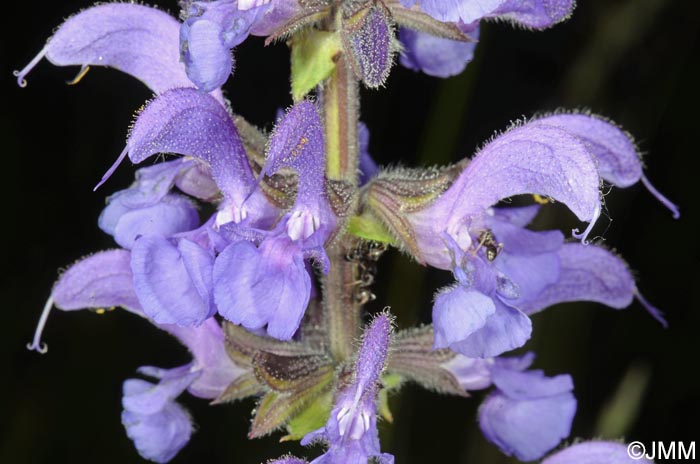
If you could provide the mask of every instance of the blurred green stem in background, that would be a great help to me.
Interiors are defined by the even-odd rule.
[[[618,439],[628,434],[638,417],[647,388],[651,378],[651,368],[645,363],[635,363],[629,367],[619,384],[614,394],[604,406],[599,416],[595,429],[595,436],[604,439]]]

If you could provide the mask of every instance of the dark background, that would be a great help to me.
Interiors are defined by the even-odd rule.
[[[568,371],[574,376],[579,407],[571,438],[625,437],[630,441],[689,441],[699,439],[700,385],[697,374],[698,332],[700,327],[698,225],[698,125],[700,70],[698,33],[700,2],[693,0],[581,0],[571,20],[545,32],[518,31],[504,24],[485,24],[475,60],[459,77],[441,81],[395,67],[385,89],[363,92],[362,117],[372,131],[371,152],[381,164],[440,165],[471,155],[481,143],[519,117],[557,108],[587,108],[612,118],[636,136],[646,156],[647,174],[657,187],[681,206],[683,216],[678,222],[640,186],[612,192],[606,199],[610,218],[602,220],[595,231],[628,260],[643,294],[666,312],[671,327],[665,331],[636,303],[619,313],[595,304],[568,304],[534,316],[535,335],[527,346],[539,354],[535,365],[551,375]],[[66,16],[92,4],[91,1],[11,2],[5,5],[0,50],[2,165],[2,323],[0,327],[0,463],[115,463],[140,462],[120,423],[120,384],[141,365],[176,366],[188,360],[187,352],[167,335],[119,310],[102,316],[87,312],[53,312],[44,336],[51,349],[45,357],[25,350],[58,269],[91,252],[113,246],[110,238],[95,225],[106,194],[129,185],[133,170],[124,165],[100,192],[92,193],[92,187],[122,148],[132,114],[151,93],[140,83],[115,71],[93,68],[79,86],[65,86],[78,69],[57,68],[44,61],[30,74],[27,89],[17,89],[10,71],[23,67]],[[467,400],[443,397],[409,386],[393,399],[395,426],[382,426],[383,448],[396,455],[398,463],[514,463],[485,442],[476,425],[475,412],[483,394]],[[248,442],[245,438],[252,401],[214,408],[186,395],[182,396],[200,429],[174,462],[223,462],[258,463],[287,451],[304,453],[298,446],[277,444],[278,436]],[[239,47],[237,72],[226,88],[237,112],[269,129],[277,107],[291,104],[288,92],[288,52],[284,44],[266,48],[256,38]],[[390,304],[402,327],[428,320],[433,290],[451,279],[448,273],[427,271],[395,253],[388,253],[383,259],[374,310]],[[545,214],[538,222],[541,227],[570,226]],[[175,0],[157,2],[175,13]]]

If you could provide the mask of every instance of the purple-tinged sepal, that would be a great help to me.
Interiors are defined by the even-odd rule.
[[[188,442],[193,432],[193,424],[187,411],[174,400],[201,374],[197,372],[190,372],[188,366],[171,370],[158,372],[163,376],[158,384],[139,379],[130,379],[124,382],[122,403],[123,407],[122,423],[140,455],[146,459],[159,463],[165,463],[171,460]],[[155,373],[153,369],[145,368],[146,373]]]
[[[395,457],[386,453],[381,453],[376,421],[376,406],[377,384],[385,365],[391,339],[391,322],[387,314],[379,314],[365,332],[356,362],[354,379],[352,383],[340,391],[325,427],[310,433],[301,441],[302,445],[306,445],[317,440],[322,440],[328,443],[329,447],[326,453],[312,461],[312,464],[365,464],[371,458],[382,464],[393,464]]]
[[[479,410],[479,423],[482,431],[487,439],[496,445],[507,455],[514,456],[523,461],[532,461],[540,458],[556,446],[569,435],[577,404],[572,392],[574,383],[569,375],[559,375],[555,377],[546,377],[542,371],[522,371],[526,366],[521,365],[514,367],[509,359],[502,363],[498,359],[491,369],[492,382],[497,389],[484,400]]]
[[[405,330],[398,333],[393,341],[387,367],[390,376],[394,374],[415,382],[427,389],[441,393],[459,396],[468,396],[467,391],[485,388],[490,385],[490,372],[488,368],[489,360],[467,358],[448,349],[433,349],[434,337],[433,329],[430,325],[419,328]]]
[[[179,33],[179,22],[168,14],[155,8],[133,3],[106,3],[89,8],[69,18],[56,31],[39,54],[22,71],[15,71],[20,86],[26,86],[25,77],[44,56],[52,63],[59,66],[80,65],[83,69],[74,82],[79,81],[90,66],[108,66],[132,75],[158,94],[172,88],[192,86],[179,59],[178,39]]]
[[[631,135],[619,128],[615,123],[597,115],[578,113],[559,113],[537,119],[533,122],[556,126],[561,128],[584,141],[589,150],[596,160],[600,176],[604,180],[617,187],[626,188],[640,181],[659,201],[671,211],[675,220],[680,217],[679,208],[654,188],[644,174],[641,156]]]
[[[343,10],[341,34],[344,48],[354,73],[367,87],[374,88],[382,86],[388,77],[393,64],[396,47],[394,43],[394,27],[390,11],[380,2],[367,4],[368,5],[358,10],[347,7]]]

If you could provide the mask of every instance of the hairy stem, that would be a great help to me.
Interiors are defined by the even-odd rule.
[[[359,108],[358,82],[342,53],[337,60],[335,69],[322,87],[322,98],[325,128],[326,150],[326,175],[329,180],[343,181],[353,186],[357,185],[357,174],[359,161],[357,128]]]
[[[358,83],[344,56],[339,54],[336,62],[336,66],[330,77],[320,86],[320,94],[323,110],[326,150],[326,176],[329,181],[344,184],[350,191],[345,201],[352,202],[358,184],[359,148],[357,128],[359,107]],[[360,272],[358,262],[352,258],[356,243],[352,236],[342,234],[338,236],[327,250],[331,265],[329,273],[322,278],[322,290],[324,317],[329,339],[331,353],[336,360],[341,363],[349,359],[353,353],[355,340],[360,336],[362,320],[362,301],[356,294]]]
[[[331,264],[330,271],[322,280],[323,306],[325,317],[325,323],[328,333],[331,353],[337,362],[344,362],[352,356],[355,342],[361,334],[362,314],[362,301],[358,300],[355,293],[359,279],[359,267],[357,262],[351,259],[352,249],[340,242],[327,249]]]

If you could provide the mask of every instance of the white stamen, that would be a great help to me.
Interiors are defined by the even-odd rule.
[[[233,222],[237,224],[245,220],[248,216],[248,212],[246,206],[240,206],[230,205],[224,204],[222,209],[217,212],[214,226],[217,230],[221,226],[228,223]]]
[[[680,216],[680,212],[678,206],[669,200],[654,187],[646,177],[645,175],[642,175],[641,180],[643,184],[651,194],[659,200],[665,207],[671,211],[674,219],[678,219]]]
[[[268,4],[272,0],[239,0],[237,5],[239,11],[245,11]]]
[[[461,250],[466,251],[472,246],[472,240],[471,236],[469,232],[469,228],[466,223],[461,223],[454,227],[453,227],[447,231],[452,237],[455,241]]]
[[[25,78],[28,73],[37,65],[37,63],[43,59],[47,52],[47,45],[21,70],[17,72],[17,70],[13,71],[13,75],[17,78],[17,82],[20,87],[23,88],[27,86],[27,82]]]
[[[123,149],[123,150],[115,162],[107,171],[102,177],[99,183],[94,187],[93,191],[95,191],[107,181],[116,170],[126,156],[128,152],[128,146]]]
[[[47,301],[45,305],[41,315],[37,326],[35,332],[32,342],[26,345],[28,350],[33,350],[38,352],[44,354],[48,351],[48,347],[45,343],[41,342],[41,336],[42,334],[54,302],[51,296]]]
[[[288,236],[293,240],[306,239],[319,229],[320,225],[320,219],[308,210],[295,210],[287,221],[286,228]]]
[[[599,217],[601,213],[601,206],[599,202],[596,207],[592,218],[590,222],[586,228],[583,233],[579,233],[579,229],[577,228],[572,230],[572,234],[574,238],[580,239],[583,245],[588,245],[590,242],[586,239],[592,230]]]

